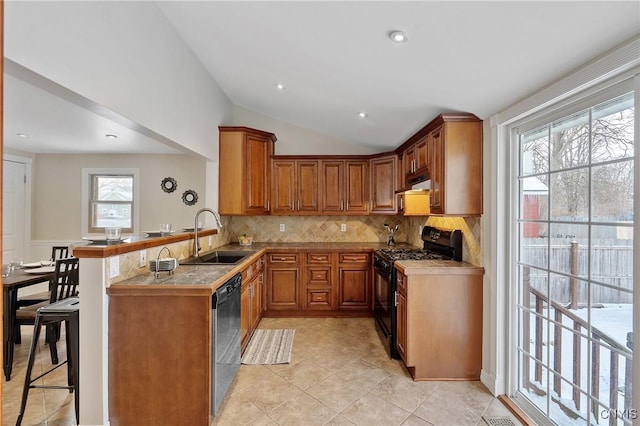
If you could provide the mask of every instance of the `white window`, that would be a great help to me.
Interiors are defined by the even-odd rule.
[[[547,117],[521,123],[513,134],[519,152],[517,239],[518,252],[515,266],[518,278],[517,312],[518,334],[514,357],[517,361],[517,398],[557,424],[631,424],[633,417],[632,394],[633,282],[634,172],[634,92],[626,92],[623,85],[600,93]]]
[[[106,227],[120,227],[123,233],[135,233],[138,227],[139,219],[139,174],[138,169],[83,169],[83,203],[82,232],[91,234],[102,233]]]

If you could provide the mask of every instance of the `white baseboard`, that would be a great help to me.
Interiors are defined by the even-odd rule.
[[[492,395],[496,396],[501,395],[506,393],[506,388],[503,376],[495,376],[482,369],[480,377],[480,381],[488,388]]]

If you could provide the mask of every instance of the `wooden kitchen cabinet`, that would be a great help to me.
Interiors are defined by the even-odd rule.
[[[408,271],[400,264],[398,265],[396,302],[397,304],[396,347],[414,380],[479,380],[481,368],[482,354],[482,267],[463,268],[459,267],[446,268],[440,267],[438,272],[422,273],[418,267]]]
[[[213,420],[211,413],[212,341],[212,296],[210,288],[184,290],[178,287],[165,289],[110,289],[108,351],[109,418],[112,425],[192,425],[209,426]]]
[[[272,214],[310,214],[317,213],[319,209],[318,195],[319,189],[319,160],[305,160],[274,158],[272,161],[272,187],[271,191],[272,197]]]
[[[224,215],[260,215],[269,214],[270,210],[271,171],[270,166],[270,159],[273,154],[274,145],[276,138],[274,134],[244,127],[233,127],[219,126],[219,214]]]
[[[397,273],[396,281],[397,285],[397,293],[395,297],[397,320],[396,324],[397,328],[396,333],[396,348],[402,359],[406,361],[407,333],[407,302],[406,285],[407,277],[401,273]]]
[[[369,187],[368,160],[357,160],[322,160],[321,164],[322,174],[322,179],[321,212],[327,214],[361,214],[366,215],[369,211]]]
[[[397,188],[396,178],[397,176],[397,164],[398,160],[397,155],[393,154],[374,158],[370,160],[371,205],[370,214],[393,214],[397,213],[396,196],[395,192]]]
[[[363,310],[372,309],[371,261],[370,253],[338,253],[338,309],[343,310]]]
[[[332,253],[326,252],[309,252],[305,254],[306,259],[304,273],[304,304],[303,309],[310,310],[331,310],[335,309],[335,294],[333,258]]]
[[[414,144],[407,148],[403,157],[405,163],[404,167],[407,174],[412,174],[424,169],[428,168],[429,160],[428,139],[426,135],[425,135]]]
[[[298,253],[268,253],[267,258],[267,310],[296,310],[300,309],[300,274],[299,257]]]
[[[482,215],[482,121],[472,114],[464,113],[446,113],[438,116],[401,145],[395,152],[403,158],[405,182],[403,188],[408,190],[411,186],[410,180],[418,176],[430,176],[429,203],[429,215],[471,216]]]
[[[242,273],[241,302],[241,319],[240,324],[241,350],[243,353],[250,340],[261,318],[262,306],[263,277],[264,273],[263,262],[261,258],[252,262]]]
[[[432,214],[447,215],[482,215],[482,122],[478,121],[458,121],[450,122],[446,121],[430,133],[430,140],[432,163],[430,170],[431,180],[430,210]]]

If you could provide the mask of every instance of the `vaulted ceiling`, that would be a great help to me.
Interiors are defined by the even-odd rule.
[[[420,1],[339,1],[329,2],[161,1],[156,4],[235,105],[374,151],[395,148],[439,113],[454,111],[472,112],[484,120],[640,32],[640,7],[638,2],[582,1],[555,2],[517,1]],[[53,141],[59,141],[55,152],[64,152],[66,144],[90,131],[108,132],[116,124],[18,80],[5,76],[5,145],[10,147],[22,142],[15,136],[24,120],[37,120]],[[176,152],[163,141],[158,146],[152,135],[140,135],[137,146],[125,152]],[[409,39],[403,43],[392,42],[388,35],[393,30],[404,31]],[[59,126],[68,119],[84,121],[87,126]],[[52,120],[53,111],[67,116]],[[70,127],[79,134],[68,134]]]

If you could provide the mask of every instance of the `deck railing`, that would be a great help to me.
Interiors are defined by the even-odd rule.
[[[549,366],[553,372],[553,390],[558,396],[558,403],[564,411],[573,411],[577,417],[581,406],[581,396],[582,382],[581,365],[589,358],[582,352],[581,337],[585,335],[590,336],[591,348],[591,386],[587,392],[592,399],[591,411],[598,424],[602,412],[606,411],[610,426],[617,424],[618,418],[616,414],[631,409],[632,381],[632,333],[627,334],[627,347],[617,341],[575,314],[567,306],[553,300],[541,292],[529,286],[525,275],[524,290],[525,308],[530,308],[531,298],[535,315],[525,310],[523,317],[523,342],[530,342],[531,325],[529,317],[534,316],[533,333],[535,335],[533,353],[535,359],[534,380],[541,384],[543,380],[543,362],[544,328],[543,321],[545,309],[553,309],[553,343],[550,356],[554,364]],[[575,405],[575,410],[562,403],[562,368],[563,358],[562,324],[566,317],[572,325],[572,342],[572,369],[570,382],[573,386],[572,399]],[[604,347],[610,350],[610,358],[608,406],[600,400],[600,373],[601,357],[600,350]],[[523,362],[523,386],[528,389],[535,388],[536,393],[545,394],[544,390],[532,383],[530,377],[530,362]],[[624,401],[619,401],[619,389],[620,358],[624,359],[625,366]]]

